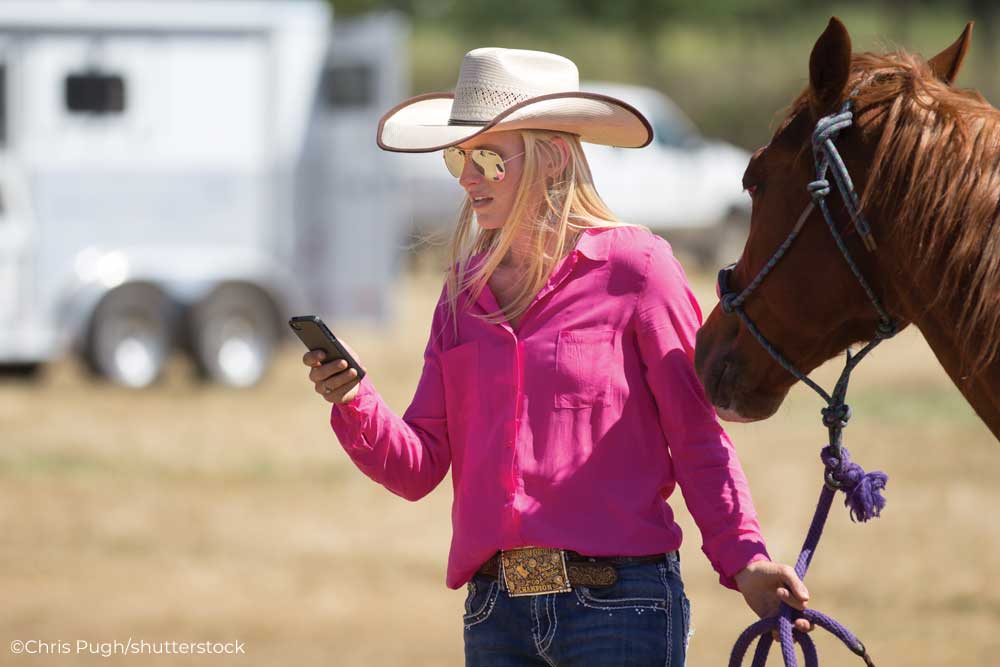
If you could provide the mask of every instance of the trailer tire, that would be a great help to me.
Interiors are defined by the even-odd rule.
[[[258,383],[266,373],[277,342],[276,312],[273,303],[262,290],[250,285],[228,284],[215,289],[209,296],[191,308],[188,315],[187,335],[189,349],[199,375],[202,379],[233,387],[249,387]]]
[[[93,373],[120,385],[132,388],[143,388],[155,383],[160,377],[172,347],[176,309],[168,297],[155,285],[135,283],[118,287],[105,296],[93,313],[83,347],[82,355],[88,369]]]
[[[14,363],[8,363],[0,364],[0,378],[8,379],[25,380],[37,378],[40,372],[41,364],[37,362],[18,362]]]

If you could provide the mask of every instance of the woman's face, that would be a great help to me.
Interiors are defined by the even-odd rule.
[[[471,157],[467,157],[459,181],[470,200],[479,226],[485,229],[499,229],[506,223],[512,210],[524,169],[524,141],[519,131],[502,131],[482,135],[469,140],[457,146],[464,150],[483,149],[495,152],[503,158],[505,174],[502,181],[494,181],[485,177],[478,169]]]

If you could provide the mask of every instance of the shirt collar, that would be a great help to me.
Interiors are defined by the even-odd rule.
[[[577,242],[576,251],[588,258],[595,261],[605,261],[608,259],[612,235],[607,233],[605,228],[588,228],[582,232]]]
[[[582,231],[577,241],[575,251],[594,261],[604,261],[608,260],[612,235],[607,233],[609,228],[598,228],[587,228]],[[468,270],[474,270],[485,257],[488,252],[482,251],[471,256],[468,262]]]

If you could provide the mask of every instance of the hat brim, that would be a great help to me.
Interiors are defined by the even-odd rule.
[[[575,134],[584,142],[634,148],[643,147],[652,141],[653,131],[649,121],[631,105],[610,96],[584,92],[565,92],[534,97],[506,109],[489,122],[481,125],[449,124],[453,93],[433,93],[410,98],[386,113],[378,123],[377,145],[384,150],[398,152],[429,152],[450,147],[487,132],[524,129],[550,130]]]

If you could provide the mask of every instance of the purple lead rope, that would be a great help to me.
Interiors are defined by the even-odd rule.
[[[879,515],[886,502],[879,492],[886,487],[887,476],[879,470],[866,474],[858,464],[851,462],[848,450],[838,443],[836,450],[834,444],[823,449],[822,457],[826,470],[826,480],[806,538],[795,566],[796,575],[804,579],[822,533],[837,487],[846,493],[845,505],[850,508],[852,520],[866,521]],[[803,652],[806,667],[818,667],[818,659],[815,647],[809,636],[794,629],[793,620],[803,618],[828,631],[843,642],[850,650],[863,659],[868,667],[875,667],[864,646],[853,633],[834,619],[820,612],[811,609],[801,612],[783,603],[778,615],[757,621],[745,630],[735,643],[728,667],[740,667],[747,650],[754,639],[760,637],[751,667],[764,667],[772,642],[771,630],[777,629],[785,667],[798,667],[794,644],[799,643]]]

